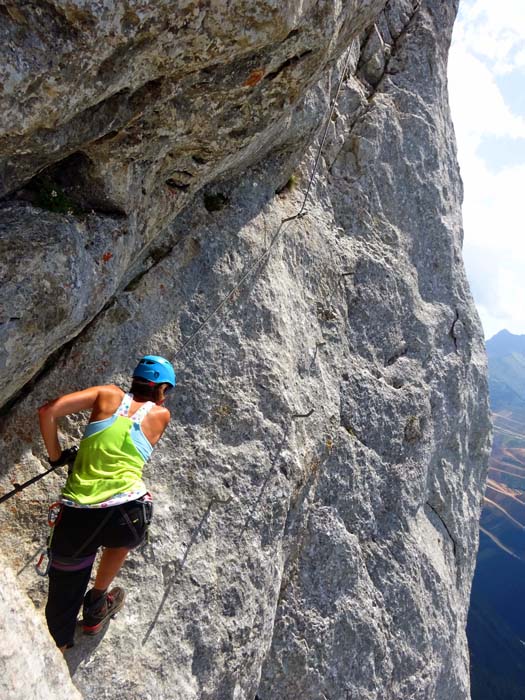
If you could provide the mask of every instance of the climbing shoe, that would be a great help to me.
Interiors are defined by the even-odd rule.
[[[84,599],[82,624],[83,628],[83,633],[89,635],[95,635],[101,632],[104,627],[109,621],[123,607],[125,598],[125,592],[123,588],[119,587],[115,587],[92,603],[92,590],[88,591]]]

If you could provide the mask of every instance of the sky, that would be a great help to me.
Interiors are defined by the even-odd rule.
[[[465,234],[463,253],[468,276],[487,339],[504,328],[516,334],[525,334],[525,0],[460,0],[460,7],[454,30],[448,70],[450,102],[458,146],[458,155],[464,187],[463,221]]]

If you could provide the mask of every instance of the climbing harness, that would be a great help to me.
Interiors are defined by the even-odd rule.
[[[75,552],[72,556],[61,556],[57,557],[52,554],[51,547],[54,531],[61,518],[64,506],[62,502],[58,501],[49,505],[47,523],[51,529],[45,547],[40,551],[40,555],[35,567],[36,572],[39,576],[44,577],[48,576],[54,557],[59,568],[77,568],[86,563],[91,564],[90,559],[94,559],[94,555],[83,556],[79,556],[100,532],[110,519],[114,512],[111,508],[96,528]],[[141,506],[144,525],[146,529],[145,540],[149,543],[149,526],[152,520],[153,512],[153,500],[149,492],[135,501]],[[138,544],[140,536],[135,526],[136,521],[132,521],[122,504],[117,506],[126,524],[134,535]],[[46,567],[42,565],[47,558]]]

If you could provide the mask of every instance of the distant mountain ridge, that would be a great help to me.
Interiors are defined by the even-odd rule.
[[[525,335],[515,335],[505,329],[503,329],[485,343],[489,359],[493,359],[514,353],[518,353],[525,356]]]
[[[471,660],[471,700],[525,700],[523,682],[525,666],[525,335],[515,335],[504,329],[486,343],[488,357],[490,402],[494,427],[494,440],[480,525],[480,543],[475,574],[473,582],[467,630]]]
[[[489,386],[491,407],[493,411],[514,409],[525,413],[525,335],[514,335],[507,330],[503,330],[486,342],[489,370]]]

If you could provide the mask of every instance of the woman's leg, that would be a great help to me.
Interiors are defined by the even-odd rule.
[[[49,573],[49,593],[45,612],[49,630],[57,645],[62,650],[73,644],[77,616],[83,601],[85,592],[89,582],[91,570],[91,565],[78,571],[62,571],[52,566]]]
[[[95,597],[107,590],[123,564],[129,551],[139,545],[146,535],[148,525],[145,521],[143,503],[135,501],[114,507],[114,514],[102,531],[100,542],[104,548],[98,568],[94,585]]]
[[[98,634],[108,622],[124,605],[125,595],[124,589],[120,587],[114,587],[108,592],[110,586],[125,560],[129,551],[140,543],[146,534],[147,526],[144,515],[144,508],[142,504],[134,501],[115,507],[114,514],[102,531],[99,543],[104,548],[95,579],[94,587],[87,593],[84,600],[83,615],[83,630],[85,634],[92,635]]]
[[[108,547],[103,550],[101,559],[98,568],[94,585],[95,591],[103,591],[107,590],[123,564],[130,549],[129,547]]]
[[[107,547],[103,552],[97,573],[94,586],[85,596],[83,610],[83,628],[84,634],[93,635],[98,634],[112,617],[122,608],[125,598],[124,588],[114,587],[108,594],[107,590],[120,569],[129,551],[129,547]]]
[[[63,506],[51,537],[51,564],[49,572],[49,585],[48,598],[45,611],[49,630],[60,650],[72,645],[75,631],[77,615],[82,604],[89,581],[96,552],[96,546],[85,556],[78,556],[77,552],[82,549],[82,544],[88,539],[92,526],[92,514],[83,509],[75,509]]]

